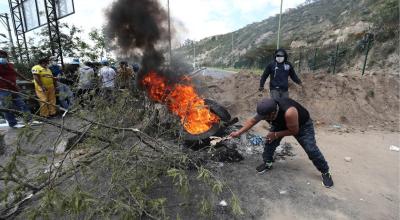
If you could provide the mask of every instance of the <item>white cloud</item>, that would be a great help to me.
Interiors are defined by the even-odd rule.
[[[178,37],[179,41],[189,38],[198,40],[212,35],[223,34],[240,28],[250,23],[260,21],[268,17],[279,13],[280,0],[170,0],[171,15],[176,22],[185,28],[180,27],[176,28],[179,30]],[[114,0],[75,0],[75,14],[60,20],[64,22],[75,25],[84,29],[86,33],[95,28],[101,28],[106,22],[104,12]],[[283,9],[292,8],[304,2],[304,0],[283,0]],[[165,8],[168,0],[158,0]],[[8,8],[0,8],[8,11]]]
[[[226,33],[240,28],[249,23],[260,21],[268,17],[279,13],[280,1],[278,0],[253,0],[249,1],[241,0],[170,0],[171,15],[182,22],[188,31],[188,33],[184,34],[184,37],[198,40],[202,38],[214,35]],[[305,1],[303,0],[283,0],[283,10],[295,7]],[[166,6],[167,0],[161,0],[163,5]]]
[[[105,9],[113,2],[109,0],[75,0],[75,14],[65,18],[60,21],[75,25],[82,28],[84,31],[88,32],[96,28],[100,28],[104,25],[106,20],[105,17]]]

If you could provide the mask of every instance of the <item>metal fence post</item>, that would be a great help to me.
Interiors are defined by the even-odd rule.
[[[301,72],[301,68],[302,54],[302,49],[300,49],[299,54],[299,58],[298,71],[299,75]]]
[[[316,68],[316,62],[317,52],[318,48],[315,48],[314,54],[313,65],[313,72],[315,72]]]
[[[337,44],[336,49],[335,56],[334,57],[334,61],[333,66],[334,64],[333,69],[333,74],[337,73],[336,72],[337,57],[338,57],[339,44]]]
[[[367,37],[367,44],[366,49],[365,58],[362,71],[362,75],[366,74],[365,73],[366,66],[367,62],[368,54],[371,47],[371,43],[373,40],[373,36],[374,38],[373,34],[368,33],[366,37]]]

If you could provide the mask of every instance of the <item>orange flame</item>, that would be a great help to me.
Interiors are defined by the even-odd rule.
[[[166,78],[154,72],[150,72],[144,76],[142,83],[147,92],[149,97],[153,100],[167,105],[169,110],[179,117],[186,131],[194,135],[203,133],[209,130],[214,124],[219,122],[219,117],[210,111],[201,97],[196,93],[195,89],[192,85],[180,84],[168,85]],[[189,77],[185,76],[182,81],[189,83],[191,82]]]

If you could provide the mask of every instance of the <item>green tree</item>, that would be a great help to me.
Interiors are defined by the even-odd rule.
[[[100,59],[105,57],[109,59],[111,58],[109,53],[111,49],[108,46],[106,34],[105,35],[104,29],[95,29],[90,32],[89,33],[89,39],[94,43],[93,52],[95,53],[96,57],[96,59]]]

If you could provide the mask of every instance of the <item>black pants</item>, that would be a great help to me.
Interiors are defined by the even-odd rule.
[[[314,165],[321,173],[325,173],[329,172],[329,168],[328,164],[323,155],[316,144],[314,127],[311,119],[300,127],[299,133],[295,137],[298,142],[303,148]],[[263,157],[264,162],[273,162],[273,155],[276,149],[280,144],[282,138],[279,138],[270,143],[266,143],[264,148]],[[270,131],[274,131],[273,127]]]

